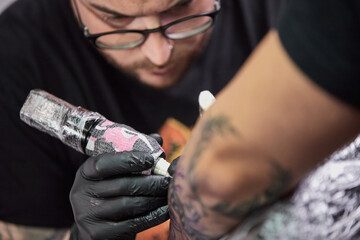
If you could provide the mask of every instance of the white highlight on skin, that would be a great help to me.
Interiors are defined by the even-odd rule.
[[[199,101],[200,113],[207,110],[215,101],[215,98],[211,92],[207,90],[203,90],[205,91],[200,92],[198,100]]]

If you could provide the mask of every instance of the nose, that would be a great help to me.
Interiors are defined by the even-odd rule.
[[[173,40],[165,38],[161,32],[156,32],[150,34],[146,40],[141,46],[140,48],[145,57],[151,61],[154,65],[161,66],[165,65],[170,59],[172,52],[173,44]],[[144,21],[146,25],[147,29],[152,29],[160,26],[160,22],[159,17],[155,16],[147,16],[149,17],[144,17]]]

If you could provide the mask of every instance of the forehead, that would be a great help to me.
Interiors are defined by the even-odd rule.
[[[166,10],[180,2],[182,2],[185,0],[83,0],[89,4],[96,4],[94,5],[105,7],[105,8],[131,16],[148,15],[158,13]]]

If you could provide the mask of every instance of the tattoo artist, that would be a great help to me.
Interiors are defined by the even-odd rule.
[[[359,67],[360,57],[360,38],[358,23],[359,5],[336,0],[327,1],[326,11],[319,15],[319,10],[323,8],[323,1],[293,0],[284,10],[277,29],[270,31],[235,78],[218,96],[217,101],[197,124],[183,155],[179,161],[169,191],[169,206],[171,218],[170,239],[219,239],[236,228],[253,212],[269,205],[296,187],[298,183],[328,155],[357,136],[360,131]],[[127,178],[113,178],[115,172],[120,175],[126,173],[121,163],[112,164],[106,168],[100,167],[107,156],[102,156],[103,160],[90,160],[78,173],[71,196],[80,232],[86,229],[93,239],[124,239],[143,226],[151,225],[152,216],[163,214],[158,205],[151,206],[156,210],[149,215],[143,215],[128,222],[119,220],[125,212],[121,203],[118,208],[108,206],[114,203],[105,198],[118,190],[112,188],[112,182],[119,181],[118,187],[125,188],[120,182],[126,183]],[[124,190],[129,195],[135,192],[145,196],[149,194],[148,189],[130,185],[130,191]],[[102,221],[87,221],[89,216],[98,216],[95,211],[97,204],[102,205]],[[91,201],[78,188],[83,184],[93,190]],[[87,202],[86,210],[78,211],[82,208],[77,206],[83,197]],[[86,179],[101,179],[110,176],[111,178],[97,182]],[[141,171],[141,166],[137,165],[131,171]],[[334,27],[338,37],[328,38],[333,34]],[[104,221],[109,216],[116,222]],[[143,159],[144,169],[148,167]],[[131,156],[124,153],[125,158]],[[121,200],[127,199],[122,195]]]

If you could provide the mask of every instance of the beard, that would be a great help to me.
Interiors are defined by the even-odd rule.
[[[131,64],[126,65],[119,63],[110,55],[106,53],[101,51],[101,53],[106,59],[110,64],[139,83],[145,86],[156,89],[170,87],[174,85],[180,81],[182,77],[186,74],[189,69],[191,65],[197,58],[203,50],[208,41],[210,34],[205,34],[205,35],[197,46],[193,48],[189,49],[188,45],[192,43],[184,44],[179,45],[181,46],[174,45],[173,51],[169,60],[165,65],[160,66],[153,64],[150,60],[146,58],[140,61],[135,62]],[[179,68],[176,74],[172,75],[171,83],[163,87],[156,87],[150,84],[146,83],[146,81],[141,79],[140,75],[138,74],[138,70],[143,70],[154,71],[166,68],[168,67],[174,67]]]

